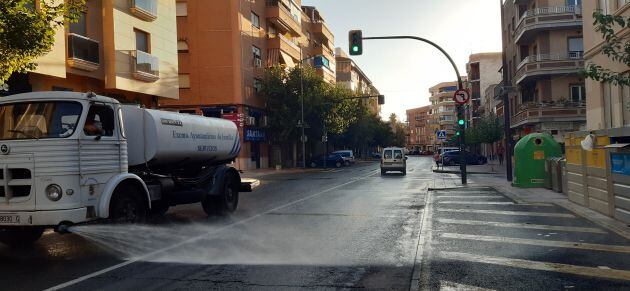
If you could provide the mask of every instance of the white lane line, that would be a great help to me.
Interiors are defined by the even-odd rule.
[[[475,199],[507,199],[506,197],[502,196],[479,195],[465,195],[461,196],[455,195],[445,195],[443,196],[437,196],[436,198],[440,199],[441,198],[460,199],[466,198]]]
[[[575,218],[575,216],[571,214],[559,213],[534,212],[518,211],[506,211],[488,210],[466,209],[457,209],[439,208],[436,210],[443,212],[455,212],[464,213],[487,214],[511,215],[516,216],[525,216],[548,217],[571,218]]]
[[[286,207],[291,206],[316,197],[329,192],[348,185],[365,179],[375,175],[380,170],[374,170],[369,174],[352,180],[347,182],[321,191],[297,200],[288,203],[239,221],[227,225],[206,233],[155,251],[112,266],[80,277],[72,280],[46,289],[44,291],[60,290],[84,281],[104,274],[117,269],[124,267],[133,263],[145,260],[151,257],[174,249],[183,245],[201,240],[224,230],[247,223],[258,218]]]
[[[603,234],[607,234],[607,232],[603,230],[597,228],[583,227],[561,226],[553,225],[544,225],[521,223],[510,223],[487,221],[464,220],[448,219],[438,219],[439,222],[443,223],[452,224],[469,225],[492,226],[496,227],[517,228],[530,229],[553,230],[559,231],[578,232],[594,233]]]
[[[539,246],[567,248],[588,250],[612,252],[623,253],[630,253],[630,246],[616,245],[609,245],[575,242],[563,241],[541,240],[520,238],[516,238],[492,236],[473,235],[453,233],[443,233],[440,237],[453,239],[468,240],[514,244],[519,244]]]
[[[630,271],[615,269],[604,269],[566,264],[553,263],[527,260],[502,257],[485,256],[456,252],[440,252],[440,257],[447,259],[470,262],[496,265],[516,268],[536,270],[556,272],[591,277],[621,280],[630,280]]]
[[[438,203],[443,204],[453,204],[474,205],[507,205],[528,206],[554,206],[553,204],[545,203],[521,203],[507,202],[485,201],[441,201]]]
[[[440,291],[492,291],[496,291],[493,289],[488,289],[475,286],[468,285],[447,281],[442,281],[441,279],[440,284]]]

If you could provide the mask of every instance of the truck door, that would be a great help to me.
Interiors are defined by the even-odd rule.
[[[101,191],[110,178],[119,173],[121,168],[121,157],[119,136],[116,130],[115,121],[114,108],[108,104],[100,104],[92,104],[88,112],[83,128],[80,143],[80,156],[81,190],[87,195],[83,195],[85,205],[92,205],[98,201]]]

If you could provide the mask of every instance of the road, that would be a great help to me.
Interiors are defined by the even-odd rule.
[[[630,286],[630,253],[629,241],[557,206],[519,203],[489,188],[429,190],[444,185],[455,185],[456,175],[431,173],[431,158],[410,157],[407,176],[394,174],[381,177],[376,163],[362,163],[349,168],[300,174],[279,174],[264,177],[255,192],[242,194],[238,212],[228,217],[207,217],[198,204],[171,208],[164,218],[154,220],[148,226],[120,226],[92,225],[76,228],[74,234],[64,235],[46,233],[33,250],[13,250],[0,245],[0,287],[19,290],[39,290],[54,287],[63,287],[69,290],[247,289],[255,290],[334,289],[384,289],[395,290],[424,289],[430,290],[477,289],[513,290],[622,288]]]

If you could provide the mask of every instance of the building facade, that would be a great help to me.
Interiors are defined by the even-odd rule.
[[[347,55],[347,53],[340,48],[335,48],[336,68],[336,72],[337,84],[349,89],[359,95],[371,95],[375,96],[379,94],[378,89],[374,86],[372,82],[356,63]],[[376,115],[380,115],[381,105],[378,104],[377,98],[364,99],[364,103],[369,108],[370,112]]]
[[[431,109],[429,113],[430,118],[428,123],[430,130],[433,134],[429,135],[429,140],[432,149],[445,144],[454,137],[456,131],[457,115],[456,104],[453,100],[454,93],[458,88],[458,84],[457,80],[452,82],[443,82],[434,86],[429,89],[430,95]],[[439,141],[435,132],[440,131],[441,130],[445,130],[447,134],[447,141]],[[468,79],[463,75],[462,79],[465,83]]]
[[[490,111],[487,111],[488,107],[492,107],[493,99],[486,98],[486,91],[491,85],[499,83],[502,79],[500,71],[502,64],[502,53],[498,52],[480,53],[469,55],[469,61],[466,66],[468,77],[467,85],[471,93],[471,97],[466,114],[466,119],[469,125],[474,126],[476,121]]]
[[[235,164],[239,169],[269,168],[275,152],[265,135],[266,119],[264,111],[264,101],[260,94],[265,68],[278,65],[288,69],[301,65],[314,65],[319,75],[329,82],[334,83],[335,61],[332,53],[334,38],[317,9],[313,7],[302,7],[299,0],[216,1],[194,0],[177,0],[177,27],[179,59],[180,100],[160,102],[160,107],[170,110],[213,117],[232,119],[238,124],[243,146]],[[296,161],[294,149],[294,158],[285,160]]]
[[[408,142],[406,146],[409,149],[413,151],[424,151],[429,150],[431,145],[429,136],[435,134],[431,129],[428,123],[430,116],[431,106],[424,106],[422,107],[406,110],[408,129]]]
[[[176,100],[179,94],[176,21],[174,1],[165,0],[130,1],[122,0],[110,0],[106,1],[88,0],[85,12],[77,22],[57,30],[55,43],[51,51],[36,61],[38,65],[36,70],[27,74],[14,74],[8,82],[10,94],[34,91],[48,91],[53,90],[85,92],[89,91],[115,98],[124,103],[137,103],[154,109],[160,100]]]
[[[584,129],[586,122],[586,100],[585,81],[577,74],[584,66],[584,50],[582,29],[583,19],[581,0],[515,0],[513,1],[504,1],[502,15],[503,48],[506,55],[506,66],[502,69],[507,70],[508,80],[504,80],[505,88],[511,88],[509,95],[511,122],[515,140],[531,132],[549,132],[558,142],[563,142],[563,135],[570,132]]]

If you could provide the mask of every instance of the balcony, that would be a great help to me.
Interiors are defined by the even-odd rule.
[[[159,59],[156,57],[142,51],[136,50],[131,52],[132,71],[134,78],[139,80],[147,82],[154,82],[159,80]]]
[[[334,54],[334,52],[327,47],[323,45],[320,44],[315,47],[312,52],[313,52],[314,55],[322,55],[328,59],[330,60],[334,60],[335,59]]]
[[[566,54],[544,54],[534,55],[527,57],[518,65],[514,80],[516,80],[516,84],[519,84],[526,80],[551,75],[562,75],[577,74],[580,69],[584,67],[583,52],[570,52]]]
[[[586,107],[585,103],[564,102],[558,102],[553,104],[535,103],[524,104],[520,106],[518,112],[512,117],[511,126],[513,128],[528,124],[547,122],[569,122],[573,121],[586,122]]]
[[[519,22],[515,30],[515,40],[517,44],[521,44],[530,43],[540,31],[567,29],[582,29],[582,12],[580,6],[558,6],[556,7],[543,7],[530,10],[524,13]]]
[[[324,79],[324,81],[325,81],[332,84],[336,83],[336,76],[335,72],[326,67],[316,68],[316,73]]]
[[[313,24],[313,33],[314,33],[318,36],[329,42],[334,42],[334,36],[325,23],[321,21],[319,21]]]
[[[290,7],[287,7],[284,1],[276,0],[266,0],[266,13],[267,17],[278,29],[284,33],[290,33],[294,35],[301,35],[301,21],[299,17],[294,17],[291,13]]]
[[[100,67],[100,63],[99,42],[80,35],[74,34],[67,34],[68,42],[68,46],[67,63],[70,67],[87,71],[95,71]]]
[[[143,20],[151,22],[157,19],[158,0],[130,0],[130,10],[133,15]]]
[[[268,49],[279,49],[287,54],[296,60],[301,60],[300,47],[292,41],[280,34],[277,35],[268,39]]]

